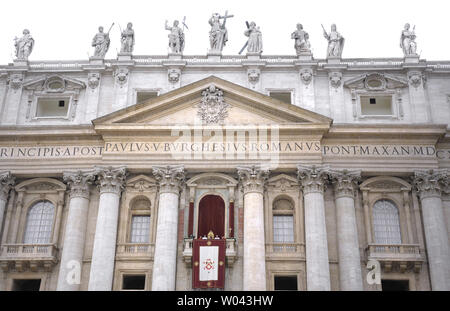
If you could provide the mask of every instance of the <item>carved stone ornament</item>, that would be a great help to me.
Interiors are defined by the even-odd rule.
[[[153,174],[159,185],[160,193],[174,193],[178,195],[185,181],[185,171],[183,165],[179,165],[175,166],[153,166]]]
[[[238,167],[237,170],[238,176],[243,188],[244,194],[246,194],[250,192],[254,192],[263,193],[265,184],[269,176],[269,170],[265,168],[259,167],[254,165],[250,166]]]
[[[409,84],[413,86],[414,88],[418,88],[421,84],[422,83],[423,77],[422,73],[418,71],[408,72],[408,80]]]
[[[117,83],[121,86],[122,86],[127,83],[129,74],[129,69],[127,68],[119,68],[115,71],[114,75]]]
[[[387,83],[386,79],[383,75],[376,73],[367,76],[364,80],[364,85],[367,90],[376,91],[381,90],[385,90],[386,88]]]
[[[95,89],[99,86],[100,80],[100,73],[89,73],[88,76],[88,84],[90,88],[94,90]]]
[[[342,83],[342,73],[340,72],[332,72],[329,74],[329,78],[330,84],[331,86],[336,89],[340,87]]]
[[[15,182],[15,177],[10,174],[12,173],[8,172],[4,172],[0,173],[0,200],[7,201],[8,196],[10,189],[14,186]]]
[[[298,165],[297,169],[297,173],[298,179],[305,194],[314,192],[318,192],[322,193],[325,191],[327,183],[329,182],[329,178],[330,170],[328,166],[310,166]]]
[[[69,185],[70,189],[70,198],[76,197],[80,197],[84,198],[89,199],[89,187],[95,179],[95,173],[93,170],[89,171],[84,171],[78,170],[80,171],[69,171],[63,173],[63,180]]]
[[[438,169],[436,170],[419,170],[414,173],[413,183],[417,190],[421,199],[429,197],[440,197],[442,192],[448,185],[450,181],[449,172],[445,169]]]
[[[248,79],[250,83],[254,84],[258,82],[260,77],[260,70],[258,69],[249,69],[247,75],[248,73]]]
[[[168,70],[168,81],[171,83],[178,83],[180,79],[181,74],[181,70],[177,68],[173,68]]]
[[[344,82],[344,86],[351,89],[364,89],[370,91],[383,91],[387,89],[398,89],[403,88],[408,86],[408,81],[402,78],[395,77],[395,76],[383,73],[367,73],[350,79]]]
[[[335,196],[336,198],[343,197],[354,197],[357,185],[361,178],[361,170],[354,170],[350,171],[345,169],[340,171],[330,171],[330,178],[334,186]]]
[[[82,89],[86,87],[85,83],[79,80],[56,74],[50,75],[45,75],[26,82],[22,85],[25,89],[34,91],[42,93],[62,93],[70,91],[73,92],[78,92]]]
[[[222,123],[228,115],[228,111],[227,110],[229,106],[224,100],[223,91],[217,88],[213,85],[210,85],[207,89],[202,92],[202,98],[200,102],[197,106],[198,110],[197,114],[205,124],[215,124]]]
[[[17,90],[21,87],[23,83],[23,79],[24,79],[22,74],[11,74],[9,78],[8,79],[8,83],[11,88],[15,90]]]
[[[304,68],[306,69],[302,69],[300,72],[301,82],[302,80],[303,84],[308,85],[311,83],[313,77],[313,73],[312,69],[308,68]]]
[[[124,187],[124,183],[126,176],[126,168],[122,166],[123,167],[95,167],[94,172],[98,177],[97,182],[100,189],[100,193],[114,193],[119,195]]]

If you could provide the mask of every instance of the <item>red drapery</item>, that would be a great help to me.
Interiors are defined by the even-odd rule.
[[[214,195],[207,195],[202,198],[199,204],[198,232],[198,237],[207,236],[208,232],[211,230],[220,237],[224,237],[225,204],[223,200],[220,196]]]

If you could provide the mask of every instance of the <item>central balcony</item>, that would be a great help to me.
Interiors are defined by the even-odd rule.
[[[117,245],[116,254],[116,258],[119,260],[153,260],[154,256],[154,244],[146,243],[122,243]]]
[[[227,238],[226,241],[226,262],[229,267],[232,267],[237,257],[237,244],[235,239],[233,238]],[[193,239],[191,238],[185,238],[184,240],[183,253],[183,259],[186,264],[186,265],[190,266],[192,262],[193,248]]]
[[[6,244],[1,246],[0,263],[2,270],[6,272],[14,269],[20,272],[29,269],[32,271],[37,271],[41,269],[49,272],[58,261],[57,255],[58,251],[56,245],[52,244]]]
[[[389,272],[397,268],[402,272],[406,271],[406,269],[412,268],[415,272],[419,272],[422,264],[424,260],[418,244],[369,244],[366,249],[366,256],[367,260],[375,260],[379,261],[385,271]]]

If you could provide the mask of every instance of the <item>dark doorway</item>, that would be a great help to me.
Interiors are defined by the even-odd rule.
[[[298,290],[297,281],[297,276],[275,276],[274,279],[274,290],[287,290],[296,291]]]
[[[39,291],[40,289],[41,279],[14,279],[13,281],[13,285],[12,290],[15,291]]]
[[[381,282],[382,287],[382,291],[409,291],[409,281],[407,280],[382,280]]]
[[[212,230],[214,234],[220,237],[224,236],[225,205],[223,200],[220,196],[214,195],[207,195],[201,199],[199,205],[198,230],[198,237],[207,236],[209,231]]]
[[[123,282],[122,289],[127,290],[144,290],[145,288],[145,279],[146,279],[145,275],[124,275],[123,278]]]

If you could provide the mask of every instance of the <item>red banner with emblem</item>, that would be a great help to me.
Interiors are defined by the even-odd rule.
[[[226,239],[194,239],[193,244],[193,288],[224,288],[225,282],[225,263]]]

